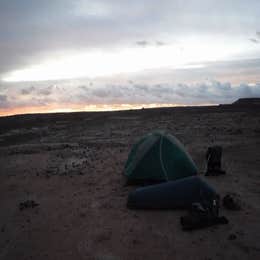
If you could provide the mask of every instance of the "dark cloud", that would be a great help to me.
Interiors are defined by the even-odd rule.
[[[192,105],[230,103],[239,98],[248,97],[260,97],[260,83],[251,85],[245,84],[234,85],[228,82],[209,81],[193,84],[169,84],[171,83],[151,84],[138,83],[132,81],[132,83],[120,84],[109,84],[94,86],[87,85],[69,86],[68,83],[64,82],[57,86],[50,87],[51,94],[42,92],[43,84],[40,88],[40,91],[36,88],[27,95],[21,95],[21,92],[15,92],[14,89],[6,90],[7,93],[0,95],[0,107],[5,108],[10,107],[14,108],[18,107],[47,106],[54,104],[59,104],[62,108],[65,104],[67,108],[71,105],[81,105],[83,106],[91,104],[150,104],[154,103],[167,104]]]
[[[38,95],[48,96],[52,94],[53,88],[56,88],[53,86],[49,86],[45,88],[41,88],[37,90],[36,91]]]
[[[246,60],[223,62],[214,62],[206,64],[206,67],[197,69],[162,70],[148,71],[143,74],[119,76],[110,78],[98,79],[93,80],[87,79],[83,79],[52,81],[34,82],[35,83],[18,82],[14,83],[0,82],[1,108],[8,107],[13,108],[20,107],[47,106],[53,104],[57,104],[68,107],[72,104],[82,105],[95,104],[140,104],[163,103],[195,105],[202,104],[207,104],[230,103],[241,97],[260,97],[260,59],[254,59],[252,60]]]
[[[159,46],[165,41],[160,35],[169,35],[177,40],[186,35],[194,35],[198,36],[208,34],[222,34],[227,36],[246,33],[251,28],[260,27],[259,17],[260,13],[260,1],[256,0],[248,2],[241,0],[236,1],[235,7],[230,1],[220,0],[215,2],[204,0],[199,1],[193,0],[188,0],[184,2],[167,0],[162,1],[150,0],[139,1],[135,0],[130,1],[122,0],[109,1],[101,0],[92,1],[48,0],[43,1],[25,0],[0,0],[0,76],[11,70],[38,63],[41,59],[52,56],[60,52],[96,48],[113,48],[125,46],[137,41],[146,47],[145,41],[154,44],[153,39],[161,39],[155,43]],[[139,42],[140,38],[147,40]]]
[[[162,41],[150,41],[143,40],[139,41],[136,41],[136,45],[143,47],[151,46],[152,45],[158,46],[162,46],[166,45],[166,43]]]
[[[7,100],[7,96],[5,95],[0,95],[0,103],[8,101]]]
[[[258,45],[259,42],[260,41],[254,38],[250,38],[249,40],[254,43],[257,43]]]
[[[195,104],[212,103],[216,104],[221,103],[229,103],[239,98],[246,97],[260,97],[260,84],[253,85],[241,84],[237,86],[233,86],[229,83],[223,83],[216,81],[208,81],[208,82],[193,84],[178,84],[174,85],[168,84],[138,84],[136,83],[124,85],[107,85],[93,89],[88,87],[78,87],[79,91],[83,91],[80,96],[81,97],[80,102],[85,102],[84,97],[86,97],[86,101],[94,103],[111,104],[121,104],[119,103],[138,104],[163,103],[186,104],[194,105]]]
[[[166,45],[166,43],[162,41],[156,41],[156,45],[158,46],[162,46]]]
[[[55,86],[47,86],[39,87],[29,86],[31,87],[27,87],[20,90],[22,91],[20,91],[21,95],[30,95],[34,94],[35,95],[46,96],[51,95],[52,91],[54,87]]]
[[[35,91],[35,87],[31,86],[31,87],[21,89],[21,94],[24,95],[28,95]]]
[[[1,95],[0,93],[0,108],[5,108],[9,107],[8,97],[5,95]]]
[[[136,44],[140,46],[145,47],[150,44],[148,43],[150,42],[143,40],[141,41],[136,41]]]
[[[260,32],[257,31],[256,34],[256,38],[250,38],[249,40],[254,43],[258,43],[256,44],[260,43]]]

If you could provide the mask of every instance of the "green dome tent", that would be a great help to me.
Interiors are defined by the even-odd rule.
[[[125,166],[125,174],[128,179],[128,183],[157,182],[179,179],[197,174],[197,169],[193,161],[183,146],[175,137],[168,133],[161,131],[156,131],[148,134],[133,146]]]

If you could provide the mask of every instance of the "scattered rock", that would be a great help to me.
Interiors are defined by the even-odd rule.
[[[33,208],[39,205],[38,203],[37,203],[33,200],[26,200],[25,202],[21,202],[19,205],[20,212],[21,211],[25,209],[32,208]]]
[[[81,212],[80,215],[80,217],[84,218],[84,216],[85,218],[87,214],[85,212]]]
[[[96,237],[96,241],[99,242],[103,242],[111,239],[111,232],[105,232],[100,234]]]
[[[1,229],[1,232],[5,232],[5,227],[4,225]]]
[[[228,236],[228,240],[234,240],[238,237],[234,234],[231,234]]]
[[[134,245],[139,243],[139,241],[137,239],[133,239],[132,242]]]
[[[241,210],[241,202],[237,195],[233,194],[226,194],[228,195],[224,196],[223,201],[222,200],[223,205],[226,209],[233,210]]]

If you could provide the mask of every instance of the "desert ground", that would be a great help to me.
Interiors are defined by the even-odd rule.
[[[107,260],[130,259],[199,259],[203,260],[226,259],[260,259],[260,106],[247,104],[204,107],[191,107],[147,109],[113,112],[89,112],[23,115],[0,118],[0,259],[94,259]],[[185,146],[198,166],[201,176],[205,170],[205,154],[208,146],[219,143],[223,148],[223,168],[228,173],[222,176],[202,177],[214,186],[221,196],[231,192],[241,199],[242,211],[230,211],[221,207],[220,214],[228,218],[229,224],[215,226],[190,232],[181,231],[180,216],[185,215],[186,211],[178,210],[131,210],[126,207],[127,198],[130,191],[137,188],[133,186],[125,186],[126,179],[123,174],[124,166],[132,145],[144,134],[155,129],[164,129],[177,137]],[[20,211],[19,204],[27,200],[33,200],[40,205]]]

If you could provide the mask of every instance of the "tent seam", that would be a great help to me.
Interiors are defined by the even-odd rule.
[[[164,166],[164,164],[162,158],[162,146],[163,136],[161,136],[160,139],[160,161],[163,172],[167,181],[168,181],[168,177],[167,172]]]

